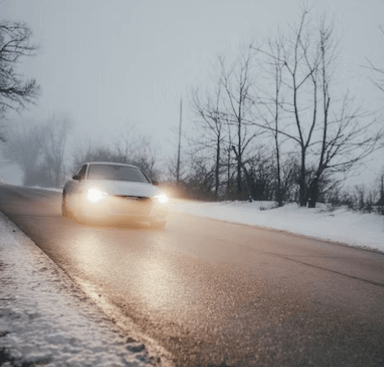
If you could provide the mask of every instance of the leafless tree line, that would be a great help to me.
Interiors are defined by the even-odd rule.
[[[196,116],[195,131],[201,132],[200,136],[188,138],[191,148],[191,173],[186,181],[191,183],[200,181],[201,185],[216,198],[230,197],[235,191],[238,198],[273,199],[281,206],[285,200],[296,199],[300,205],[313,207],[327,192],[331,191],[348,172],[362,163],[364,159],[376,149],[384,131],[378,127],[377,116],[366,112],[351,98],[347,90],[337,82],[337,65],[338,47],[332,26],[325,17],[319,21],[312,20],[310,9],[303,9],[299,23],[260,45],[255,42],[230,66],[222,55],[218,57],[218,72],[214,87],[205,91],[200,87],[191,91],[191,106]]]
[[[139,167],[153,180],[157,181],[160,176],[160,172],[158,166],[160,160],[158,150],[152,142],[151,138],[145,135],[135,133],[135,126],[129,125],[127,130],[115,138],[113,142],[107,145],[98,144],[94,144],[90,141],[84,141],[83,139],[77,143],[72,156],[71,172],[76,169],[85,162],[91,162],[102,161],[115,162],[134,165]]]
[[[108,161],[132,164],[140,167],[153,179],[158,179],[159,173],[156,166],[159,160],[158,154],[149,137],[136,134],[132,126],[128,128],[126,134],[122,133],[110,145],[93,144],[90,140],[83,139],[79,140],[71,152],[67,142],[73,124],[68,118],[52,116],[42,123],[14,123],[5,136],[6,142],[1,145],[1,153],[6,162],[17,164],[23,172],[23,185],[34,186],[53,187],[60,188],[73,172],[85,162],[94,161]]]
[[[337,196],[340,182],[346,174],[363,162],[376,148],[384,130],[377,127],[377,117],[363,110],[340,84],[337,75],[337,58],[339,50],[331,23],[324,18],[319,21],[313,20],[311,10],[303,8],[298,24],[290,26],[261,44],[254,42],[232,64],[223,54],[217,57],[217,76],[212,88],[201,86],[192,90],[190,96],[190,105],[196,117],[192,133],[187,135],[189,146],[189,160],[182,165],[184,188],[196,198],[215,199],[247,199],[276,200],[279,206],[290,199],[315,208],[317,201]],[[3,156],[20,166],[24,173],[24,184],[59,187],[69,172],[85,161],[114,161],[138,165],[154,179],[160,177],[157,169],[158,153],[153,147],[150,138],[133,134],[131,130],[107,146],[81,141],[69,159],[67,139],[70,125],[68,120],[52,117],[42,124],[16,125],[9,129],[7,136],[1,132]],[[8,110],[20,111],[36,101],[40,89],[34,79],[27,80],[15,71],[20,57],[36,55],[38,45],[31,43],[32,32],[26,24],[1,20],[0,28],[0,126]],[[368,60],[368,65],[379,77],[374,82],[383,91],[382,75],[384,70]]]
[[[65,165],[64,160],[68,133],[71,126],[69,119],[63,117],[59,118],[52,116],[44,122],[40,124],[32,123],[27,124],[21,123],[14,123],[12,127],[7,130],[6,138],[6,142],[1,145],[1,153],[7,162],[17,164],[21,169],[23,173],[23,185],[38,185],[52,187],[60,187],[65,177]]]
[[[327,201],[330,210],[333,210],[343,206],[355,211],[359,211],[365,213],[376,213],[384,215],[384,169],[378,175],[372,185],[359,184],[347,189],[344,189],[337,187],[328,194]]]

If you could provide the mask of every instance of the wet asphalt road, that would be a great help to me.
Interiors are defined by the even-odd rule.
[[[384,366],[384,255],[254,227],[232,224],[180,214],[172,214],[164,231],[152,230],[145,225],[135,226],[110,226],[82,225],[60,216],[61,195],[55,192],[0,185],[0,210],[16,223],[37,245],[94,299],[109,312],[114,309],[117,319],[120,312],[132,325],[132,329],[150,338],[170,353],[175,366]]]

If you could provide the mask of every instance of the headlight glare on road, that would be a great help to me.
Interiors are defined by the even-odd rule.
[[[95,203],[99,202],[104,199],[107,195],[107,194],[100,190],[95,188],[92,188],[88,190],[87,195],[87,199],[91,202]]]
[[[168,202],[168,198],[166,194],[162,193],[155,196],[155,197],[159,203],[160,203],[164,204]]]

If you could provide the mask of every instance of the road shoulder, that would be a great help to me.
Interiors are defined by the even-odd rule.
[[[39,365],[98,366],[153,366],[155,361],[148,354],[144,345],[128,337],[106,317],[100,309],[86,298],[84,294],[72,282],[61,269],[56,266],[38,247],[7,218],[0,211],[0,365],[5,366]]]

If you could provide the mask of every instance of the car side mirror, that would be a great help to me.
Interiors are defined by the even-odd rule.
[[[72,179],[75,180],[81,181],[82,177],[81,175],[76,174],[74,175],[73,175]]]

